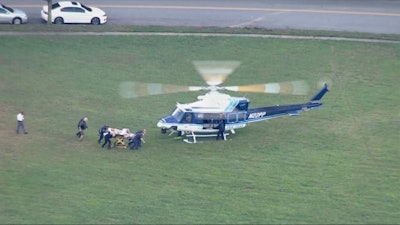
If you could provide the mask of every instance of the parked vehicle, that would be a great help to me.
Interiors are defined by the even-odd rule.
[[[0,4],[0,23],[13,24],[20,24],[27,23],[28,19],[27,14],[22,10],[9,7],[2,4]]]
[[[107,23],[107,16],[105,12],[99,8],[87,6],[75,1],[61,1],[56,3],[52,4],[51,9],[51,22],[55,24],[69,24],[73,23],[86,24],[91,24],[95,25]],[[41,17],[44,21],[48,22],[48,5],[43,5],[41,12]]]

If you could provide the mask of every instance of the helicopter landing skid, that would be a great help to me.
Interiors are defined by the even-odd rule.
[[[174,130],[173,130],[167,135],[170,136],[175,133],[177,132]]]
[[[197,139],[195,138],[200,137],[200,138],[203,137],[217,137],[217,134],[196,134],[192,131],[188,134],[186,134],[186,137],[190,137],[194,140],[192,141],[191,141],[187,138],[182,140],[185,142],[188,143],[192,144],[190,143],[197,143]],[[230,134],[228,133],[224,133],[224,135],[222,136],[224,136],[223,140],[226,141],[226,136]]]

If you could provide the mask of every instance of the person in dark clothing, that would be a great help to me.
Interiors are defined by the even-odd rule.
[[[80,141],[82,141],[84,137],[84,130],[85,132],[87,128],[88,130],[88,126],[87,124],[88,118],[86,117],[82,118],[81,118],[77,125],[78,131],[76,134],[76,135]]]
[[[102,143],[102,147],[103,149],[105,145],[109,145],[107,147],[109,150],[111,147],[111,140],[113,137],[112,133],[109,131],[108,130],[107,134],[104,135],[104,140],[105,140],[103,144]]]
[[[219,140],[220,136],[222,140],[225,140],[224,134],[225,130],[225,121],[222,119],[220,119],[218,126],[218,133],[216,139],[217,140]]]
[[[99,136],[98,143],[99,145],[104,137],[104,135],[107,131],[109,127],[110,126],[104,125],[99,129]]]
[[[144,134],[145,136],[146,130],[144,129],[139,131],[138,131],[133,138],[130,143],[130,149],[132,150],[136,150],[140,148],[143,142],[144,143],[145,143],[144,138]]]

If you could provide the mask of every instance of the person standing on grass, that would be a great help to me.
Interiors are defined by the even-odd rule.
[[[77,136],[79,141],[82,141],[84,137],[84,130],[85,132],[87,128],[88,129],[87,123],[88,119],[89,118],[85,117],[81,119],[80,118],[80,122],[79,120],[77,127],[78,127],[78,132],[76,133],[76,137]]]
[[[129,148],[133,150],[137,150],[143,145],[141,144],[145,143],[144,138],[145,133],[146,135],[146,130],[144,129],[142,130],[141,130],[137,132],[136,133],[132,140],[133,144],[133,145]]]
[[[225,122],[222,118],[219,122],[218,127],[218,133],[216,139],[217,140],[219,140],[219,138],[222,138],[220,139],[225,140],[224,134],[225,130]]]
[[[24,134],[28,134],[29,133],[25,130],[24,121],[24,112],[19,112],[21,113],[17,114],[17,127],[16,132],[18,135],[21,128],[22,130],[24,133]]]
[[[112,135],[111,131],[108,131],[104,136],[104,144],[103,142],[102,147],[103,149],[106,144],[107,146],[108,147],[106,148],[111,149],[111,140],[113,137],[113,133]]]
[[[222,138],[220,139],[225,140],[224,134],[225,130],[225,122],[223,114],[222,115],[221,113],[220,118],[218,125],[218,133],[216,139],[217,140],[219,140],[219,138]]]
[[[107,131],[109,127],[108,125],[103,125],[99,130],[99,136],[98,143],[99,145],[104,137],[105,133],[107,133]]]

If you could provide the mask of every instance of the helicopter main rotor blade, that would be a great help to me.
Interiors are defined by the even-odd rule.
[[[122,82],[119,86],[119,93],[122,97],[127,98],[133,98],[145,96],[150,95],[156,95],[181,92],[194,91],[204,90],[205,88],[204,87],[196,86],[186,86],[172,85],[156,83],[152,83],[130,82]]]
[[[289,82],[274,83],[258,84],[251,85],[237,86],[233,86],[223,87],[224,89],[232,91],[243,92],[269,93],[274,94],[283,94],[300,95],[304,95],[308,93],[309,89],[308,84],[304,81],[291,81]]]
[[[200,74],[206,83],[211,86],[215,86],[219,85],[224,82],[227,77],[240,65],[240,62],[236,61],[193,61],[193,63],[196,69]]]

